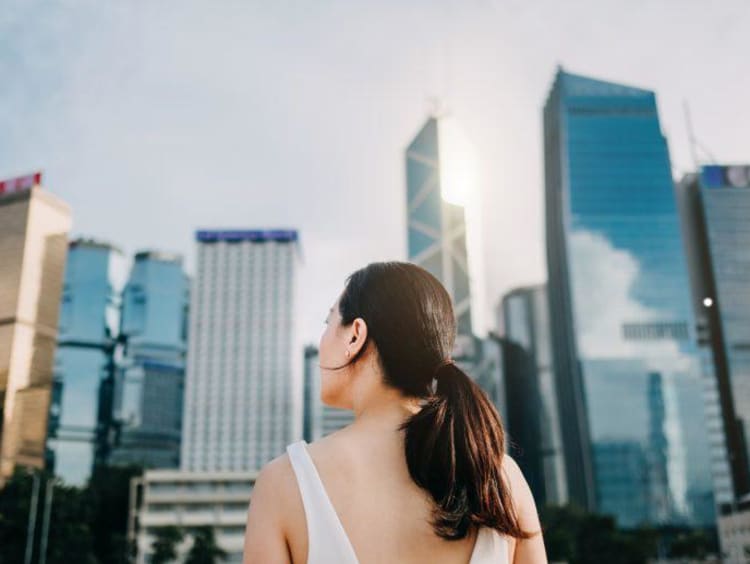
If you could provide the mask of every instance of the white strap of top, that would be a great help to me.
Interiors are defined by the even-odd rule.
[[[308,452],[304,441],[299,441],[287,446],[287,452],[295,474],[302,499],[306,518],[308,533],[308,564],[327,564],[331,563],[352,564],[359,564],[353,548],[326,492],[316,468]]]

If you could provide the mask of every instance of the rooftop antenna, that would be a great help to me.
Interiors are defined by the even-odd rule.
[[[433,47],[434,65],[436,86],[435,91],[426,97],[427,110],[430,116],[440,119],[446,117],[450,114],[450,91],[452,75],[450,61],[451,48],[450,41],[450,29],[444,29],[440,40]],[[450,20],[450,14],[447,14],[447,19]]]
[[[697,149],[698,149],[706,155],[711,163],[715,163],[716,160],[712,153],[704,146],[699,142],[695,136],[692,121],[689,104],[687,100],[683,100],[683,105],[689,142],[692,161],[696,171],[699,167],[699,159]]]
[[[430,116],[437,118],[445,117],[447,113],[447,106],[444,99],[439,96],[428,96],[426,101],[428,108],[428,112]]]

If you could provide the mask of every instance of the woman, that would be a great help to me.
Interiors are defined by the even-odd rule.
[[[450,297],[439,281],[425,270],[410,263],[373,263],[351,275],[341,296],[329,312],[319,348],[323,403],[355,411],[353,424],[308,446],[303,440],[288,447],[286,454],[269,463],[258,476],[249,509],[244,556],[245,564],[361,564],[380,563],[459,564],[545,563],[546,557],[535,506],[527,484],[516,464],[504,452],[504,433],[498,413],[479,387],[450,360],[457,330]]]

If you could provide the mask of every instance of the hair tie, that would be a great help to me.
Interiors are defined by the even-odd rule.
[[[447,358],[439,364],[433,373],[433,379],[436,379],[438,374],[441,369],[447,366],[451,365],[455,365],[455,363],[452,358]]]

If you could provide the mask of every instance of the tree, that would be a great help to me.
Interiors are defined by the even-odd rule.
[[[94,550],[99,562],[110,564],[126,564],[128,560],[127,525],[129,509],[130,482],[133,477],[141,475],[144,470],[138,466],[117,467],[113,466],[96,465],[88,484],[84,490],[91,513],[90,527],[94,537]]]
[[[709,555],[719,553],[718,539],[714,529],[713,531],[698,529],[685,529],[676,533],[670,544],[669,551],[669,556],[673,558],[683,558],[704,559]]]
[[[93,515],[83,491],[79,488],[63,484],[59,479],[55,477],[55,483],[51,514],[46,563],[51,564],[67,564],[74,562],[84,564],[99,564],[94,547],[94,538],[91,523]]]
[[[45,485],[52,480],[53,490],[50,518],[50,526],[47,538],[46,560],[48,564],[66,564],[73,562],[84,564],[98,564],[93,547],[93,536],[89,524],[91,520],[90,509],[82,492],[79,488],[64,485],[59,480],[44,472],[28,471],[22,468],[17,468],[14,474],[0,492],[0,560],[0,564],[23,562],[26,548],[28,518],[31,510],[31,496],[34,472],[38,474],[40,482],[33,542],[33,561],[37,561],[41,545]]]
[[[184,534],[181,529],[175,526],[166,526],[157,528],[156,535],[152,545],[152,549],[153,553],[151,557],[151,564],[165,564],[177,559],[177,545],[184,539]]]
[[[618,530],[613,517],[587,513],[579,508],[571,506],[565,507],[547,507],[543,509],[540,516],[542,521],[546,548],[550,561],[565,561],[571,564],[591,564],[605,562],[609,564],[645,564],[649,558],[656,555],[656,534],[653,529],[645,528],[626,531]]]
[[[544,540],[547,554],[550,561],[570,562],[574,560],[576,552],[578,533],[585,514],[580,508],[573,506],[558,507],[554,506],[546,506],[540,513],[540,518],[543,525]]]
[[[194,543],[189,552],[184,564],[215,564],[226,559],[228,554],[216,544],[215,536],[213,528],[209,526],[197,527],[193,532]]]
[[[5,484],[0,493],[0,548],[0,563],[23,562],[25,547],[32,486],[32,478],[30,473],[22,472],[19,468]]]

